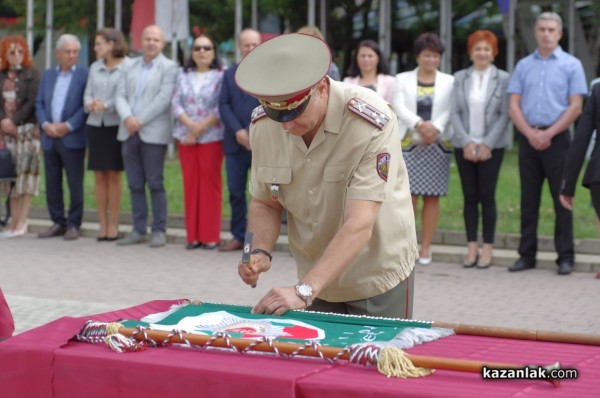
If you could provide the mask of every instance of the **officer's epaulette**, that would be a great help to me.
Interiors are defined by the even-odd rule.
[[[253,123],[266,116],[267,115],[264,110],[262,105],[258,105],[253,111],[251,115],[251,122]]]
[[[369,122],[377,127],[378,129],[383,130],[386,125],[390,120],[390,117],[385,114],[363,100],[359,98],[354,97],[348,101],[347,106],[349,110],[358,115]]]

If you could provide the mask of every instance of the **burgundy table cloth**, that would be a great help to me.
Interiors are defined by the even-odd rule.
[[[564,368],[576,368],[579,372],[579,380],[563,380],[559,389],[544,381],[532,380],[510,380],[497,381],[483,380],[480,375],[438,370],[432,376],[416,379],[386,378],[375,370],[342,362],[330,364],[317,359],[289,359],[271,356],[198,350],[174,347],[150,349],[135,353],[117,354],[103,345],[68,341],[88,319],[106,322],[124,319],[138,319],[147,314],[164,311],[180,299],[151,302],[123,310],[78,318],[63,318],[0,342],[0,398],[47,398],[100,397],[104,398],[165,397],[325,397],[329,398],[370,397],[579,397],[595,396],[600,390],[600,347],[473,336],[453,336],[410,349],[409,353],[499,362],[548,365],[559,360]]]

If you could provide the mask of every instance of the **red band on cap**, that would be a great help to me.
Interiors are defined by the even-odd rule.
[[[302,99],[307,95],[310,93],[311,89],[309,89],[297,95],[286,100],[286,104],[290,104],[294,102],[298,101]]]

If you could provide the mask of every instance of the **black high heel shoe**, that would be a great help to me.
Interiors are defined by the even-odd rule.
[[[465,260],[463,263],[463,267],[466,268],[470,268],[475,267],[478,263],[479,258],[479,254],[478,253],[474,261],[470,262]]]

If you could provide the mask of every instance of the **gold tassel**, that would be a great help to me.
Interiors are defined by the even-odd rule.
[[[111,322],[113,323],[108,323],[106,327],[106,332],[107,336],[108,336],[119,333],[119,330],[122,326],[123,325],[117,322]]]
[[[378,371],[388,377],[409,378],[413,378],[427,376],[433,373],[433,369],[415,367],[411,361],[406,356],[403,351],[395,347],[384,347],[381,351],[377,363]]]

